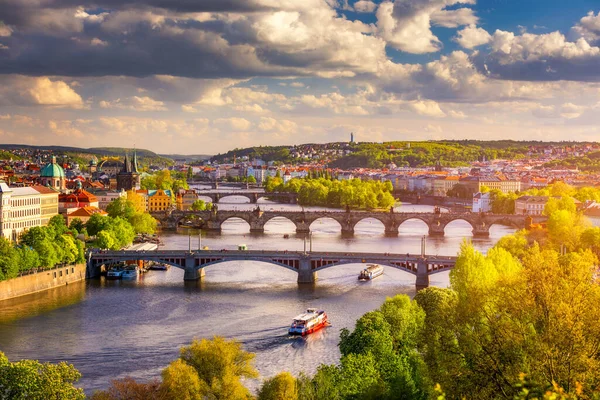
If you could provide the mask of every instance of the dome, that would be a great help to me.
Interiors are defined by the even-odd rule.
[[[53,157],[52,162],[43,167],[40,172],[40,177],[52,177],[65,178],[65,174],[63,169],[60,165],[56,163],[56,161],[55,157]]]

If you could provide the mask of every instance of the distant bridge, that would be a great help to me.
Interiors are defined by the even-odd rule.
[[[492,225],[497,224],[522,229],[533,223],[545,222],[546,217],[541,216],[507,215],[471,213],[425,213],[409,212],[329,211],[262,211],[258,208],[252,211],[235,210],[189,211],[153,212],[152,216],[159,221],[163,230],[175,230],[183,221],[195,219],[199,228],[215,231],[220,231],[223,223],[232,218],[240,218],[249,224],[251,232],[264,232],[264,228],[267,222],[276,217],[282,217],[288,219],[295,225],[297,233],[308,233],[312,223],[321,218],[332,218],[340,224],[342,235],[353,235],[356,224],[365,219],[370,218],[378,220],[385,226],[385,235],[394,236],[399,234],[398,228],[401,224],[409,220],[421,220],[427,225],[431,236],[443,236],[445,227],[451,222],[457,220],[463,220],[471,225],[474,237],[488,237]]]
[[[212,203],[217,203],[222,199],[226,197],[239,196],[248,198],[251,203],[257,203],[258,199],[264,198],[281,203],[289,203],[293,204],[297,203],[297,193],[286,193],[282,192],[272,193],[268,193],[261,189],[251,189],[249,190],[232,190],[228,191],[218,190],[196,190],[196,195],[210,198]]]
[[[429,287],[429,276],[436,273],[449,270],[454,267],[457,257],[429,256],[425,255],[364,253],[318,252],[295,252],[266,250],[262,251],[215,251],[201,250],[192,252],[177,250],[164,250],[162,251],[103,251],[90,253],[88,260],[88,277],[95,277],[99,276],[103,266],[124,261],[140,260],[156,262],[173,266],[184,270],[184,280],[195,280],[202,279],[205,275],[205,268],[218,263],[233,261],[254,261],[263,262],[279,266],[298,273],[298,283],[314,283],[317,279],[317,272],[328,268],[348,264],[357,264],[370,263],[382,265],[401,270],[416,276],[416,284],[417,288]]]

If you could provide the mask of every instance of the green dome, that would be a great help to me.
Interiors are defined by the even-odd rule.
[[[65,174],[63,169],[60,165],[56,164],[56,162],[54,158],[51,163],[47,164],[45,167],[41,169],[40,173],[40,177],[54,177],[65,178]]]

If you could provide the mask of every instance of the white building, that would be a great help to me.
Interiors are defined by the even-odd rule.
[[[491,199],[490,192],[484,193],[479,192],[473,195],[473,203],[472,212],[491,212]]]
[[[41,212],[41,194],[34,189],[29,187],[19,188],[9,188],[6,183],[0,181],[0,205],[1,209],[0,214],[0,236],[13,241],[17,241],[21,233],[33,227],[42,225],[41,221],[42,217]]]
[[[120,191],[114,191],[96,192],[95,194],[98,200],[98,207],[103,210],[106,210],[107,206],[113,201],[120,198],[127,198],[127,194],[124,189]]]

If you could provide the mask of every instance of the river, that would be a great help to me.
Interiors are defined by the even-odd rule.
[[[208,338],[218,335],[239,340],[246,350],[256,353],[255,365],[264,379],[281,371],[314,373],[319,364],[337,362],[339,357],[338,343],[340,328],[350,328],[361,315],[380,306],[386,297],[401,293],[415,296],[413,275],[387,267],[384,275],[371,282],[359,283],[356,278],[363,265],[349,265],[330,268],[320,272],[316,285],[298,286],[296,273],[273,265],[249,261],[224,263],[208,267],[203,282],[183,282],[183,270],[175,268],[165,271],[151,271],[134,281],[91,280],[0,303],[0,349],[12,360],[26,358],[52,362],[69,361],[84,375],[79,384],[88,393],[107,387],[110,380],[130,376],[142,380],[158,377],[165,366],[177,357],[179,347],[190,343],[193,338]],[[314,251],[352,251],[418,253],[427,228],[421,221],[408,221],[401,226],[399,237],[385,237],[383,225],[375,220],[364,220],[356,226],[354,238],[342,238],[337,221],[322,219],[311,225]],[[239,219],[226,221],[221,234],[203,234],[201,246],[233,249],[243,242],[251,249],[303,250],[304,239],[294,234],[294,224],[284,219],[274,219],[267,224],[264,234],[250,234],[248,225]],[[332,326],[304,338],[288,338],[287,329],[293,317],[309,307],[318,307],[327,310]],[[427,254],[455,255],[465,237],[471,239],[471,228],[465,221],[455,221],[448,225],[444,237],[427,237]],[[199,248],[199,231],[183,231],[176,233],[161,233],[162,249]],[[509,227],[492,226],[490,239],[473,239],[474,246],[484,252],[504,235],[515,231]],[[432,285],[444,286],[448,285],[448,272],[431,276]],[[299,209],[297,205],[281,205],[262,201],[262,209]],[[402,205],[396,211],[431,211],[433,207]],[[219,204],[220,209],[255,207],[251,205]],[[254,389],[259,383],[250,380],[247,385]],[[222,200],[236,201],[236,197]],[[289,239],[282,238],[288,232]]]

